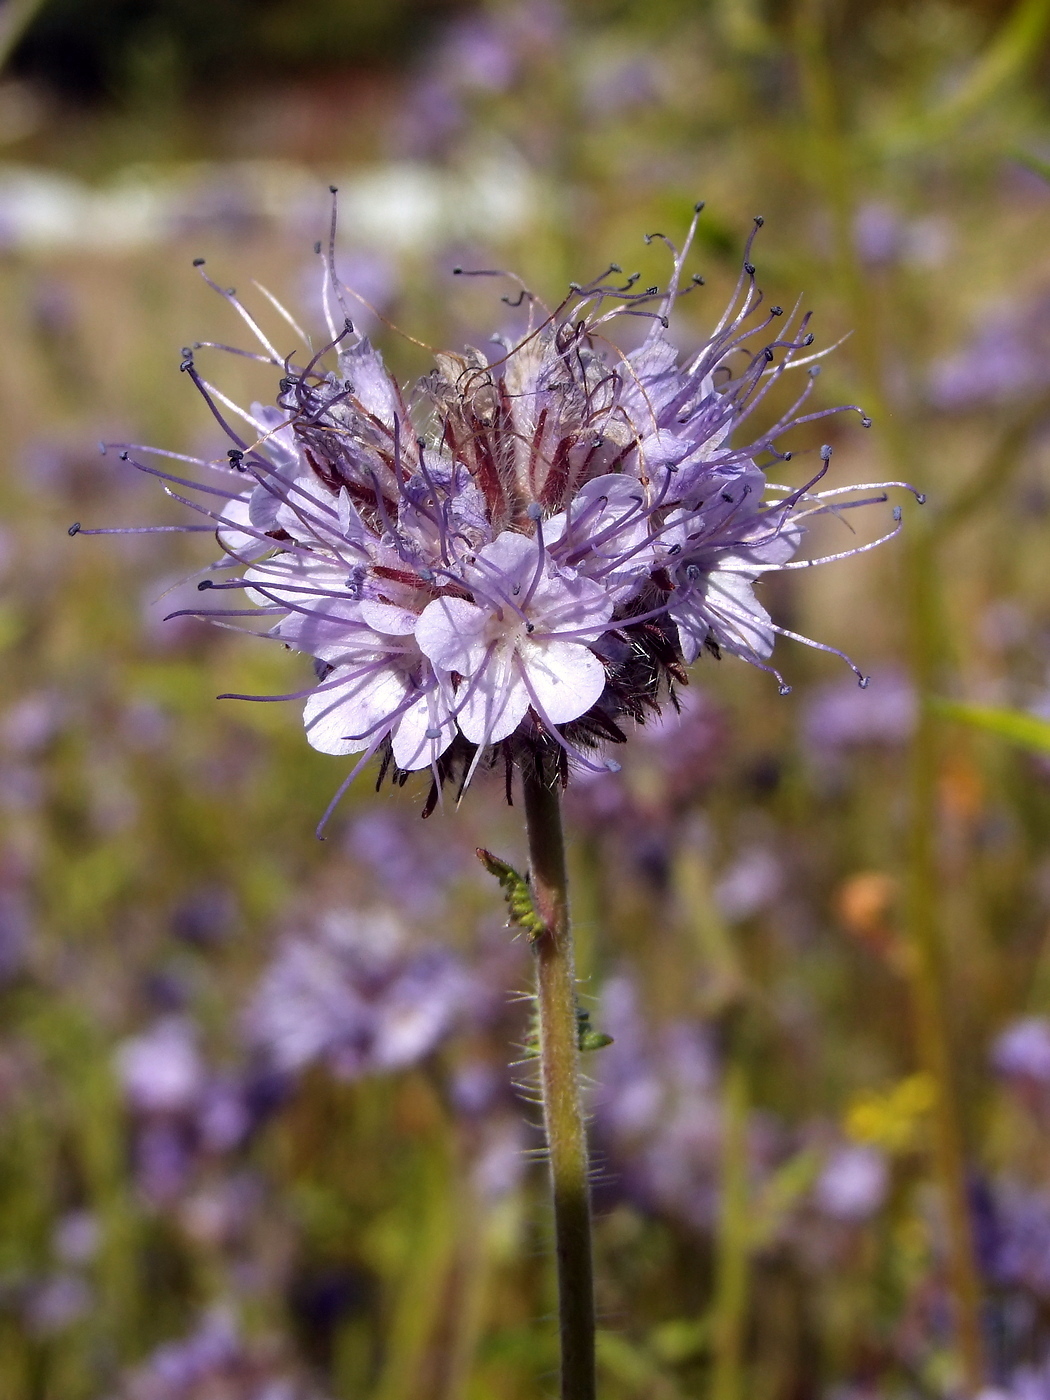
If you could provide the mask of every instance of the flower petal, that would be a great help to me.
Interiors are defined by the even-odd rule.
[[[420,650],[440,669],[470,676],[485,662],[486,646],[484,634],[489,615],[485,610],[463,599],[442,597],[426,605],[416,624],[415,637]]]
[[[525,670],[528,685],[547,718],[555,724],[566,723],[581,716],[596,703],[605,689],[607,672],[598,657],[586,647],[574,643],[554,640],[544,644],[522,643],[519,663]]]
[[[367,749],[387,718],[393,723],[398,709],[405,699],[409,684],[404,676],[380,660],[370,665],[345,668],[346,683],[314,692],[307,700],[304,711],[304,723],[309,744],[320,752],[337,755],[351,754]],[[338,670],[329,680],[339,681]]]

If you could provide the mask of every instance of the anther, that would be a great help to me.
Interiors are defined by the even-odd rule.
[[[660,322],[661,326],[665,329],[669,328],[669,319],[665,316],[660,316]]]
[[[860,689],[867,689],[870,684],[871,677],[863,675],[859,677],[858,684]]]
[[[825,443],[820,449],[820,456],[823,461],[827,462],[832,457],[832,447]]]
[[[814,343],[815,338],[814,334],[810,333],[803,339],[802,344],[803,347],[807,347]]]
[[[227,456],[232,465],[238,465],[243,461],[244,453],[241,449],[228,449]]]
[[[424,736],[426,739],[433,740],[439,740],[442,736],[442,730],[439,728],[430,728],[425,731]]]
[[[781,316],[783,313],[783,309],[780,305],[776,305],[772,307],[771,306],[769,314],[772,316]]]
[[[786,696],[792,693],[792,686],[784,683],[781,683],[778,688],[778,692],[780,696]]]
[[[705,201],[698,201],[694,206],[694,212],[698,214],[705,208]]]
[[[605,760],[604,766],[607,771],[613,774],[619,773],[623,766],[615,760],[610,758]]]
[[[757,270],[755,266],[752,262],[745,261],[743,265],[744,270],[749,276],[753,276]]]
[[[533,634],[535,630],[535,625],[531,622],[527,622],[525,630],[527,635]]]
[[[207,591],[215,587],[214,582],[210,580],[206,579],[199,582],[197,586],[197,591]]]
[[[646,295],[657,295],[659,290],[658,285],[654,285],[646,288]]]
[[[453,275],[462,275],[463,271],[462,266],[453,266],[452,271]]]
[[[120,454],[119,460],[127,462],[129,459],[129,454],[127,450],[123,450]]]
[[[100,455],[104,457],[107,453],[107,444],[100,441],[98,445]]]
[[[790,451],[784,454],[783,459],[786,462],[792,461],[793,453]]]
[[[807,372],[809,377],[812,379],[819,377],[822,367],[819,365],[812,365]]]
[[[756,227],[761,228],[764,224],[765,221],[763,216],[754,216],[754,223]]]
[[[694,285],[701,286],[705,285],[705,280],[703,276],[699,274],[693,274],[691,279]]]
[[[541,507],[538,503],[532,502],[526,508],[526,513],[529,519],[538,522],[542,517],[543,512]]]
[[[721,499],[725,502],[730,504],[733,503],[733,497],[731,493],[727,491],[723,491],[721,494]]]
[[[916,496],[916,500],[919,505],[923,505],[927,502],[927,497],[925,493],[918,493]]]
[[[899,523],[902,518],[902,508],[899,506],[895,506],[892,513],[895,523]]]
[[[186,372],[193,367],[193,361],[192,357],[187,357],[181,361],[179,366],[180,372]]]
[[[613,272],[621,275],[623,271],[622,266],[616,263],[611,263],[609,269],[610,272]]]
[[[417,446],[420,450],[424,450],[427,444],[425,438],[421,437],[417,437],[416,442]]]
[[[766,346],[763,351],[763,354],[767,362],[772,362],[774,358],[774,353],[772,347]]]
[[[320,240],[317,240],[314,244],[314,253],[318,255],[321,253],[322,244]]]
[[[197,257],[192,260],[192,267],[199,267],[204,266],[206,260],[202,257]]]
[[[330,184],[329,187],[330,193],[335,194],[338,192],[338,188],[335,184]]]
[[[870,428],[872,425],[872,420],[868,415],[863,415],[861,419],[861,425],[865,428]]]
[[[68,535],[72,537],[79,533],[81,529],[81,523],[78,521],[69,526],[67,531]]]

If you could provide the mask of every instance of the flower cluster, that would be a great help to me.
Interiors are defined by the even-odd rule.
[[[750,258],[756,220],[733,299],[709,341],[684,364],[667,333],[677,299],[703,280],[684,276],[696,218],[681,252],[674,247],[669,285],[641,289],[615,265],[547,312],[524,286],[513,304],[529,311],[526,329],[491,352],[436,353],[434,370],[406,393],[368,340],[355,334],[329,243],[324,296],[331,340],[298,363],[280,353],[233,292],[222,292],[260,340],[258,359],[282,369],[277,406],[242,410],[201,376],[191,350],[181,362],[233,443],[224,461],[195,459],[210,475],[201,483],[138,461],[210,524],[224,553],[198,585],[201,590],[246,595],[248,606],[195,608],[193,614],[225,622],[255,613],[271,621],[268,635],[315,658],[318,683],[303,694],[308,741],[327,754],[360,756],[351,777],[376,753],[397,778],[428,768],[434,776],[428,811],[453,773],[468,783],[479,763],[514,762],[556,754],[564,779],[570,762],[601,769],[594,749],[625,740],[621,719],[642,720],[673,694],[700,653],[733,653],[781,677],[768,662],[779,628],[754,594],[764,574],[824,561],[794,560],[809,516],[886,499],[885,484],[816,491],[832,453],[826,446],[811,480],[798,490],[767,483],[763,468],[791,457],[777,446],[788,429],[841,409],[803,413],[817,367],[807,317],[763,305]],[[740,442],[784,374],[808,366],[795,402],[749,442]],[[624,354],[606,335],[609,322],[625,316],[649,318],[651,327],[639,348]]]

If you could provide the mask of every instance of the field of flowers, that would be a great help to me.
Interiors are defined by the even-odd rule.
[[[599,1385],[602,1400],[859,1400],[1050,1397],[1050,489],[1050,1],[1037,0],[495,0],[482,6],[403,2],[373,26],[355,0],[327,0],[298,38],[291,5],[216,3],[212,21],[194,4],[98,8],[108,46],[87,52],[86,0],[6,5],[0,27],[0,291],[4,344],[0,559],[0,1395],[6,1400],[528,1400],[557,1393],[556,1290],[531,1017],[532,956],[475,848],[525,866],[520,796],[508,808],[501,765],[429,808],[430,772],[362,772],[316,839],[314,830],[355,761],[309,747],[298,702],[253,703],[216,696],[299,694],[317,683],[309,656],[198,618],[214,534],[88,532],[202,521],[135,462],[182,474],[183,464],[123,444],[222,461],[230,446],[186,364],[238,405],[276,403],[280,370],[221,348],[259,349],[226,290],[231,286],[283,356],[299,343],[280,306],[321,346],[331,184],[340,187],[335,270],[356,295],[352,317],[406,387],[431,371],[433,354],[522,336],[528,290],[550,307],[607,272],[664,291],[697,202],[705,202],[668,335],[685,357],[706,344],[750,260],[767,305],[812,312],[811,410],[861,407],[793,429],[766,475],[789,488],[910,482],[867,510],[814,518],[798,559],[859,551],[820,568],[768,573],[755,590],[781,630],[770,670],[709,646],[665,709],[600,749],[620,770],[572,762],[565,803],[593,1172]],[[794,397],[777,382],[740,443],[760,438]],[[620,357],[639,346],[653,322],[613,322]]]

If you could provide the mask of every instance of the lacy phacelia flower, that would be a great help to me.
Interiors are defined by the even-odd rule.
[[[272,620],[268,635],[314,657],[318,684],[303,693],[308,741],[324,753],[360,756],[351,777],[376,753],[401,782],[412,770],[432,770],[431,809],[447,777],[468,781],[480,763],[532,761],[545,751],[590,768],[616,765],[593,756],[600,744],[624,742],[623,717],[640,721],[670,700],[700,653],[731,652],[781,678],[768,661],[778,628],[753,591],[765,573],[825,561],[795,560],[807,517],[886,500],[886,484],[816,491],[829,466],[829,447],[810,481],[796,489],[766,483],[763,468],[791,457],[777,446],[788,429],[841,410],[802,413],[817,369],[807,317],[763,307],[748,246],[733,300],[709,341],[684,364],[667,335],[670,314],[679,296],[695,219],[664,291],[615,280],[616,266],[547,313],[524,287],[513,304],[529,308],[526,330],[494,352],[437,353],[434,370],[405,393],[369,343],[332,312],[346,303],[329,245],[324,282],[330,341],[298,362],[282,356],[232,292],[222,292],[258,337],[261,360],[282,370],[277,406],[242,410],[200,376],[192,351],[181,362],[233,444],[224,460],[194,460],[210,474],[203,483],[138,462],[209,523],[186,528],[215,529],[222,554],[197,587],[247,596],[248,605],[187,610],[226,623],[255,614]],[[745,429],[784,374],[802,366],[805,385],[786,412],[748,443]],[[649,317],[652,326],[640,348],[624,354],[605,337],[607,324],[621,316]],[[874,547],[864,543],[831,559]]]

